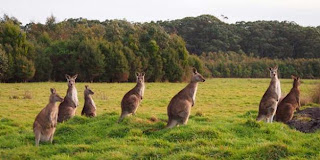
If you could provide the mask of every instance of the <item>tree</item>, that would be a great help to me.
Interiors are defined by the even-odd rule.
[[[19,81],[25,81],[29,80],[34,77],[35,72],[35,68],[33,62],[29,60],[24,56],[22,55],[18,55],[15,60],[15,79]]]
[[[97,77],[101,76],[104,72],[105,64],[105,57],[100,51],[97,47],[97,46],[94,41],[85,40],[87,41],[82,41],[79,45],[78,50],[78,54],[76,55],[77,67],[79,75],[79,79],[83,81],[88,81],[93,82],[93,80]]]
[[[5,78],[8,71],[9,66],[7,65],[9,65],[8,62],[8,58],[4,51],[1,49],[1,46],[0,49],[0,81],[6,80],[5,79],[7,78]]]

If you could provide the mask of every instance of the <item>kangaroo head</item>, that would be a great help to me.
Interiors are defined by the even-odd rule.
[[[144,79],[145,73],[144,72],[138,73],[140,72],[136,72],[136,75],[137,83],[144,83]]]
[[[86,85],[85,86],[84,94],[87,95],[92,95],[95,93],[88,87],[90,86]]]
[[[291,75],[291,77],[294,81],[293,82],[293,87],[296,87],[300,86],[301,82],[300,81],[300,77],[295,76]]]
[[[66,74],[65,73],[66,80],[67,78],[68,86],[71,87],[75,85],[75,81],[78,75],[79,74],[77,74],[73,76],[72,77]]]
[[[62,102],[64,99],[57,94],[55,89],[54,88],[50,88],[51,93],[50,98],[50,102]]]
[[[277,76],[277,72],[278,68],[276,65],[275,67],[271,68],[273,67],[269,67],[270,75],[271,79],[272,78]]]
[[[192,82],[205,82],[205,80],[203,76],[199,73],[197,71],[194,67],[193,69],[193,75],[191,81]]]

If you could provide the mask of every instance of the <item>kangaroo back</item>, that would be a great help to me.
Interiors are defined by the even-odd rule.
[[[38,115],[37,115],[33,125],[33,128],[35,136],[35,141],[37,146],[38,146],[40,141],[50,141],[52,142],[55,129],[57,123],[58,111],[58,106],[54,103],[58,102],[62,102],[63,100],[56,92],[56,90],[52,88],[51,90],[51,94],[49,99],[49,103],[46,107],[42,109]]]
[[[300,107],[300,92],[299,88],[300,84],[300,78],[298,77],[292,76],[293,82],[293,86],[292,88],[285,98],[279,103],[276,113],[276,120],[282,122],[286,123],[293,118],[294,111],[299,109]]]
[[[96,106],[91,96],[91,95],[95,94],[94,93],[88,86],[87,84],[85,87],[84,93],[84,97],[85,101],[83,109],[81,113],[81,115],[84,115],[88,117],[95,117],[96,115]]]
[[[138,107],[142,100],[143,99],[145,87],[144,80],[145,73],[143,72],[141,73],[137,72],[136,75],[137,82],[136,86],[125,94],[121,102],[121,113],[118,123],[122,121],[124,117],[129,116],[127,115],[131,114],[135,115],[136,112]]]
[[[191,82],[183,89],[174,96],[171,100],[167,108],[168,120],[167,128],[171,128],[179,124],[187,124],[188,119],[190,114],[191,108],[195,103],[196,94],[197,90],[198,82],[204,82],[205,80],[202,75],[198,73],[196,69],[193,69],[193,75],[191,79]]]

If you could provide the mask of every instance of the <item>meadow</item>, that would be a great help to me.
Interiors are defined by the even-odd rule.
[[[35,147],[32,127],[35,117],[48,102],[51,87],[55,88],[60,96],[65,96],[67,88],[67,82],[21,83],[0,84],[0,159],[320,159],[320,132],[306,134],[289,127],[284,124],[275,122],[271,124],[255,121],[260,100],[269,84],[270,79],[225,79],[215,78],[199,84],[195,105],[192,109],[188,125],[164,130],[167,118],[166,109],[171,98],[187,84],[185,83],[146,83],[145,95],[136,115],[125,118],[121,124],[116,123],[120,113],[120,102],[124,94],[136,84],[134,83],[76,83],[80,105],[77,109],[77,116],[70,120],[57,126],[53,144],[41,143],[39,147]],[[93,98],[97,106],[97,118],[87,118],[80,115],[83,105],[83,91],[86,84],[95,92]],[[301,97],[309,97],[314,87],[318,84],[320,80],[302,80],[301,88]],[[292,79],[280,79],[283,95],[288,93],[292,86]],[[319,105],[310,103],[302,107],[319,107]]]

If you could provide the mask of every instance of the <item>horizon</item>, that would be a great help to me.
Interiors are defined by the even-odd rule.
[[[155,21],[163,21],[181,19],[187,17],[196,17],[202,15],[211,15],[216,17],[225,23],[232,24],[242,21],[248,22],[253,21],[283,21],[294,22],[299,25],[304,27],[309,26],[315,27],[320,26],[320,22],[315,20],[320,18],[320,1],[310,0],[306,2],[302,2],[298,0],[263,0],[259,1],[249,0],[245,0],[240,2],[235,0],[219,1],[214,2],[207,0],[203,0],[196,2],[189,0],[178,0],[172,2],[168,0],[161,1],[151,0],[152,1],[142,0],[132,1],[122,0],[115,2],[107,2],[99,0],[89,2],[83,0],[77,1],[73,0],[67,1],[57,0],[56,2],[35,0],[30,1],[14,0],[13,1],[5,0],[0,8],[0,15],[6,14],[10,17],[15,17],[24,25],[32,22],[45,24],[47,18],[53,15],[59,23],[60,22],[72,18],[84,18],[90,20],[97,20],[102,21],[115,19],[141,23]]]

